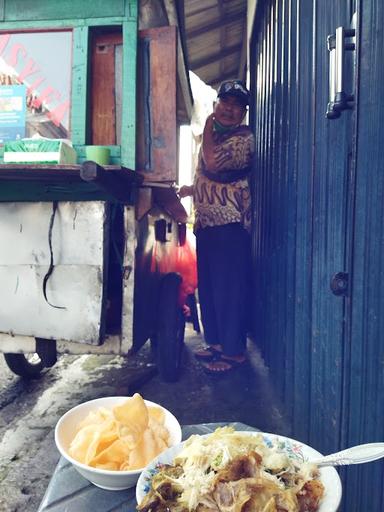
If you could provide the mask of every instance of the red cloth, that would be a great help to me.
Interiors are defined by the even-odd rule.
[[[187,296],[194,293],[197,287],[197,265],[195,248],[191,241],[187,238],[185,244],[181,246],[175,245],[170,247],[156,241],[153,249],[151,265],[151,271],[163,274],[171,272],[175,272],[180,274],[182,278],[182,282],[180,287],[179,302],[180,306],[185,305]]]

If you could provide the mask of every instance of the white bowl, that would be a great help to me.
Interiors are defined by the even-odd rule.
[[[55,443],[61,455],[74,466],[75,469],[85,478],[95,485],[104,489],[111,490],[123,490],[134,486],[141,472],[144,468],[126,471],[119,471],[105,470],[91,467],[81,463],[72,458],[68,453],[69,446],[76,434],[79,423],[92,411],[96,411],[100,407],[111,409],[120,402],[127,400],[128,397],[106,397],[85,402],[67,411],[58,421],[55,428]],[[165,426],[168,430],[170,434],[169,442],[171,446],[179,444],[182,437],[181,426],[173,414],[159,404],[144,399],[147,406],[156,406],[162,408],[165,413]]]
[[[243,431],[244,435],[262,435],[267,446],[273,442],[278,441],[279,447],[279,451],[285,452],[290,458],[294,458],[300,461],[309,460],[321,457],[321,454],[310,446],[290,438],[283,436],[274,434],[249,431]],[[335,512],[338,510],[342,496],[342,487],[340,478],[335,468],[331,467],[320,468],[320,480],[324,486],[324,496],[319,507],[318,512]],[[170,447],[148,464],[139,477],[136,488],[136,500],[139,505],[150,489],[153,476],[157,473],[159,464],[172,464],[174,459],[182,449],[185,443],[185,441],[177,445]],[[207,434],[204,437],[211,435]]]

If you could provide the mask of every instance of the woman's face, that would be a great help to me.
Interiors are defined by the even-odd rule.
[[[239,125],[242,121],[244,117],[246,112],[246,108],[242,102],[235,96],[231,95],[225,95],[225,96],[218,98],[215,107],[214,111],[216,120],[222,125],[226,127],[235,126]]]

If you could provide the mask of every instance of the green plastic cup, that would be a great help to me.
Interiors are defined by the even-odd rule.
[[[86,158],[87,160],[91,160],[102,166],[110,164],[110,148],[102,146],[86,146],[85,150]]]

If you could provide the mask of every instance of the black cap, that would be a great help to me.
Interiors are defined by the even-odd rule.
[[[235,79],[231,80],[227,80],[222,82],[218,90],[218,98],[226,95],[230,95],[238,97],[245,105],[249,105],[250,94],[246,87],[244,82],[242,80]]]

